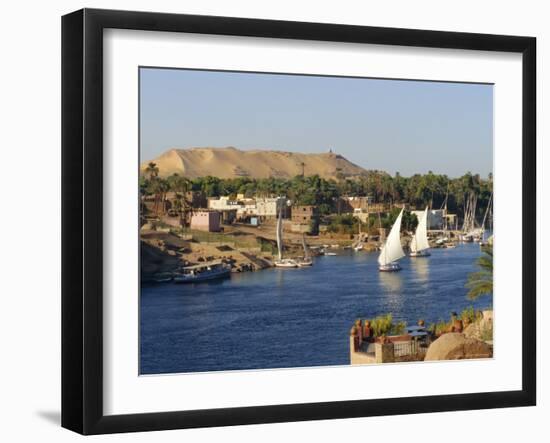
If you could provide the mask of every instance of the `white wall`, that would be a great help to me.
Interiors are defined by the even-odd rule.
[[[529,1],[471,1],[451,2],[431,1],[355,2],[342,0],[337,2],[282,0],[265,2],[251,1],[196,0],[184,2],[129,0],[52,1],[48,2],[4,2],[2,8],[0,90],[0,142],[2,157],[0,184],[3,210],[1,214],[0,271],[0,409],[0,439],[7,442],[28,441],[71,441],[83,438],[58,427],[60,401],[60,200],[60,16],[83,6],[313,21],[383,26],[538,36],[538,94],[539,151],[550,122],[550,96],[540,80],[550,75],[550,30],[545,2]],[[479,441],[526,441],[540,433],[539,442],[547,438],[550,395],[547,381],[539,376],[539,407],[531,408],[375,418],[154,433],[100,437],[93,441],[195,441],[254,442],[359,440],[384,441],[439,440],[449,442]],[[539,375],[549,371],[548,352],[540,343],[550,341],[550,327],[539,328]],[[539,312],[548,311],[549,301],[540,299]],[[549,284],[547,276],[538,292],[548,294]],[[550,246],[547,235],[539,244],[539,251]],[[543,208],[539,220],[548,220],[548,210]],[[37,216],[16,218],[18,213]],[[548,253],[544,253],[544,263],[548,266]],[[539,179],[543,163],[539,160]],[[546,157],[546,172],[550,170]]]

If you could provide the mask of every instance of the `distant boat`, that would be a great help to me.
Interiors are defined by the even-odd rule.
[[[466,233],[468,234],[462,234],[460,237],[461,241],[464,242],[473,242],[474,238],[472,234],[470,233]]]
[[[405,254],[401,245],[400,233],[403,210],[402,209],[394,223],[378,258],[379,270],[385,272],[392,272],[399,271],[401,268],[397,261],[406,255]]]
[[[275,261],[274,264],[276,267],[285,268],[294,268],[298,267],[298,263],[292,259],[283,259],[283,241],[282,236],[283,232],[282,223],[283,225],[282,218],[282,207],[279,212],[276,229],[276,236],[278,252],[278,260]]]
[[[231,272],[231,268],[220,261],[218,262],[212,262],[200,264],[183,268],[183,272],[180,274],[175,276],[173,280],[176,283],[195,283],[229,277]]]
[[[298,267],[309,267],[313,265],[313,262],[309,254],[309,251],[305,240],[305,236],[303,233],[302,238],[302,242],[304,253],[304,258],[296,261]]]
[[[427,235],[427,228],[428,210],[427,206],[423,215],[419,221],[414,235],[411,242],[410,247],[410,257],[425,257],[430,256],[429,249],[430,248]]]

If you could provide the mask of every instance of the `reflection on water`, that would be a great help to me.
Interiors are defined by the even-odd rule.
[[[381,285],[385,290],[387,292],[391,294],[397,293],[401,292],[403,284],[402,276],[400,272],[379,272],[378,274]]]
[[[411,260],[411,268],[415,273],[419,282],[423,283],[427,282],[429,278],[430,262],[428,257],[417,257]]]
[[[467,300],[465,284],[469,273],[478,270],[475,263],[481,252],[478,244],[465,244],[451,250],[434,249],[431,256],[413,259],[405,256],[400,262],[402,270],[395,273],[378,272],[377,253],[343,251],[337,256],[314,257],[314,267],[299,269],[273,269],[235,274],[227,279],[207,283],[186,285],[168,284],[142,287],[140,302],[140,373],[147,374],[336,365],[349,365],[349,330],[355,318],[369,318],[390,312],[395,320],[415,324],[421,318],[429,322],[449,318],[451,311],[459,312],[472,304],[477,310],[486,307],[491,301],[483,298],[474,302]]]

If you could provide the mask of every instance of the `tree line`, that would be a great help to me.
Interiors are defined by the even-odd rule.
[[[339,197],[372,196],[374,203],[407,203],[413,208],[423,208],[427,206],[433,209],[440,209],[446,200],[448,211],[463,217],[466,204],[470,195],[475,194],[477,198],[476,216],[482,217],[488,205],[492,192],[493,182],[491,173],[486,179],[467,171],[462,177],[453,178],[430,171],[426,174],[415,174],[409,177],[405,177],[398,173],[393,176],[381,171],[371,171],[360,177],[346,177],[340,173],[336,179],[324,179],[317,175],[309,176],[298,175],[291,179],[281,178],[259,178],[241,177],[225,179],[209,176],[191,179],[175,174],[165,178],[160,177],[158,167],[152,161],[146,168],[140,178],[140,191],[142,195],[155,195],[155,202],[163,201],[167,192],[172,191],[182,196],[181,205],[187,204],[184,195],[189,191],[202,191],[206,197],[235,196],[242,193],[245,197],[260,197],[285,196],[297,205],[316,205],[321,215],[326,215],[334,211],[335,202]]]

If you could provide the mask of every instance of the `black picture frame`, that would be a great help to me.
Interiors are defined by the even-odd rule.
[[[62,20],[62,426],[82,434],[95,434],[340,418],[526,406],[536,405],[536,241],[532,240],[536,230],[536,38],[417,30],[207,16],[83,9],[64,16]],[[277,405],[105,416],[103,412],[103,303],[102,297],[103,235],[102,184],[103,164],[103,88],[103,30],[109,28],[325,41],[522,53],[523,76],[522,119],[523,197],[522,220],[523,224],[522,311],[522,390],[513,391],[299,404]]]

